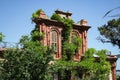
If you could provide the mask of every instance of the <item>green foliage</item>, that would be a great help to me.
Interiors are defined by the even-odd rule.
[[[63,55],[62,59],[67,60],[72,60],[73,54],[75,54],[76,49],[78,49],[78,47],[81,43],[81,42],[79,38],[78,40],[77,36],[75,39],[76,41],[75,42],[77,43],[72,44],[74,43],[69,43],[70,41],[70,34],[72,31],[72,26],[74,22],[73,21],[73,20],[67,18],[65,19],[61,18],[58,14],[54,13],[51,17],[51,19],[56,20],[59,22],[62,22],[64,25],[65,26],[63,32],[62,30],[63,43],[62,41],[63,45],[62,43],[63,47],[62,45],[63,50],[62,54],[63,52]],[[80,41],[79,43],[78,41],[79,41]]]
[[[116,46],[120,47],[120,18],[116,19],[113,19],[107,22],[108,23],[98,28],[99,31],[102,36],[106,38],[107,39],[103,39],[102,37],[101,41],[105,43],[107,43],[108,42],[113,44],[114,45],[118,45]]]
[[[64,25],[64,30],[62,32],[63,41],[61,42],[63,43],[62,50],[63,56],[62,54],[62,59],[55,62],[54,67],[55,71],[53,72],[59,73],[60,76],[62,80],[70,80],[71,78],[71,76],[75,76],[76,72],[76,70],[75,70],[78,65],[79,67],[79,64],[74,62],[73,59],[73,57],[76,52],[76,50],[77,52],[81,44],[82,40],[79,38],[75,36],[74,41],[75,42],[70,42],[70,34],[72,31],[73,26],[72,28],[72,26],[74,22],[72,22],[74,21],[67,18],[65,19],[61,18],[58,14],[53,14],[53,17],[52,15],[51,19],[56,20],[63,23]]]
[[[51,70],[51,66],[49,64],[50,61],[53,60],[53,49],[52,49],[48,47],[43,46],[40,42],[40,40],[44,37],[44,33],[39,33],[38,26],[35,26],[35,29],[31,32],[31,36],[26,36],[28,35],[22,36],[21,40],[20,38],[20,42],[23,46],[23,48],[21,49],[8,49],[4,54],[4,61],[1,63],[0,68],[0,72],[1,70],[0,75],[1,73],[0,79],[6,80],[10,79],[8,80],[51,80],[51,75],[49,74]],[[38,10],[37,14],[39,12]],[[1,74],[2,73],[4,74]]]
[[[32,37],[32,39],[33,41],[40,40],[44,38],[44,33],[40,33],[39,31],[35,31],[31,34],[33,34]]]
[[[39,18],[40,12],[45,12],[41,9],[38,10],[32,14],[32,18],[30,19],[34,19]]]
[[[19,42],[20,43],[25,44],[25,43],[30,41],[30,37],[27,35],[23,35],[25,36],[22,36]]]
[[[2,78],[5,80],[9,79],[12,80],[48,80],[49,74],[48,74],[50,69],[50,65],[48,63],[52,60],[52,56],[51,56],[53,52],[53,50],[49,48],[45,47],[42,45],[41,45],[39,41],[34,41],[36,42],[29,41],[31,42],[28,42],[24,45],[28,45],[21,50],[17,49],[13,49],[7,50],[4,54],[4,59],[5,59],[2,64],[3,72],[4,77]]]
[[[97,51],[94,49],[90,49],[87,51],[86,51],[84,56],[81,62],[74,62],[73,59],[74,54],[76,54],[78,50],[79,50],[81,46],[82,40],[76,36],[75,35],[73,41],[70,42],[70,34],[72,31],[73,27],[72,27],[74,22],[71,20],[67,18],[66,19],[62,19],[59,15],[55,14],[50,18],[59,22],[63,23],[64,27],[64,29],[62,33],[63,40],[62,43],[62,59],[60,60],[54,61],[54,65],[49,65],[49,63],[52,59],[53,61],[52,55],[54,51],[51,48],[43,46],[40,42],[41,38],[42,40],[44,36],[44,33],[40,33],[37,25],[36,25],[34,30],[31,31],[31,36],[22,36],[22,39],[21,37],[20,42],[23,46],[23,48],[21,49],[11,49],[7,50],[4,54],[4,60],[0,65],[0,79],[3,80],[45,80],[51,80],[51,76],[50,73],[57,73],[60,75],[61,79],[62,80],[81,80],[79,79],[86,80],[108,80],[109,70],[110,72],[110,66],[108,62],[106,60],[106,55],[105,57],[106,50]],[[39,18],[39,15],[42,10],[39,10],[32,14],[32,19]],[[95,54],[99,56],[96,59],[93,55]],[[76,75],[79,78],[75,78]]]
[[[31,31],[31,36],[32,34],[31,38],[32,36],[32,41],[34,41],[38,40],[39,41],[43,39],[45,34],[44,33],[40,33],[40,32],[37,25],[36,25],[34,29]]]
[[[74,44],[70,43],[64,42],[63,47],[63,54],[62,59],[67,60],[72,60],[73,54],[75,54],[76,46]]]
[[[67,80],[65,79],[72,80],[70,78],[72,77],[70,76],[75,76],[76,74],[76,69],[79,65],[80,64],[76,63],[72,60],[66,61],[62,59],[57,61],[56,61],[54,65],[54,69],[53,69],[55,73],[60,73],[59,76],[60,76],[62,80]]]
[[[72,31],[73,27],[72,26],[74,22],[71,20],[67,18],[68,19],[64,19],[63,22],[63,23],[65,27],[62,33],[63,39],[63,41],[71,41],[69,40],[70,38],[70,34]]]
[[[51,17],[52,20],[56,20],[60,22],[64,21],[63,20],[58,14],[54,13]]]
[[[5,37],[2,33],[1,31],[0,34],[0,42],[3,41],[4,37]]]
[[[10,79],[15,80],[16,79],[20,80],[21,79],[25,79],[31,76],[28,74],[27,75],[27,70],[24,69],[27,67],[27,62],[26,64],[27,61],[24,62],[25,59],[23,59],[23,55],[25,55],[21,53],[21,51],[14,49],[9,49],[11,50],[7,50],[4,54],[4,57],[5,59],[3,63],[2,68],[4,69],[3,74],[6,75],[2,78],[5,80]]]
[[[81,69],[81,71],[83,75],[82,74],[82,79],[85,79],[89,77],[89,80],[109,80],[110,66],[109,62],[106,61],[106,55],[104,54],[108,51],[104,50],[96,51],[96,50],[92,48],[93,49],[88,49],[90,50],[86,51],[83,59],[80,63],[81,67],[80,65]],[[95,57],[92,55],[96,54],[98,57]]]
[[[65,19],[61,18],[58,14],[54,13],[51,17],[52,20],[57,20],[58,22],[62,22],[63,23],[65,27],[62,33],[63,39],[64,41],[68,41],[70,36],[70,32],[72,31],[72,26],[74,22],[73,20],[67,18]]]
[[[109,62],[106,61],[106,54],[105,56],[106,50],[104,50],[96,51],[95,49],[91,48],[90,50],[89,48],[87,52],[86,50],[84,57],[81,62],[75,62],[72,60],[70,60],[66,61],[62,59],[55,62],[54,66],[54,70],[53,68],[54,72],[62,73],[60,75],[62,79],[63,80],[69,79],[67,78],[68,76],[67,77],[68,73],[67,75],[68,71],[71,77],[72,77],[77,75],[78,79],[75,80],[81,80],[79,79],[84,80],[109,80],[110,66]],[[95,58],[93,55],[95,54],[99,56]]]
[[[97,73],[101,74],[98,76],[100,80],[101,78],[101,80],[108,77],[106,76],[109,76],[110,70],[110,63],[106,61],[106,55],[105,55],[107,52],[107,50],[102,50],[100,51],[99,51],[96,53],[100,58],[99,62],[99,66],[97,66]]]
[[[62,59],[69,61],[67,60],[73,60],[73,57],[77,52],[80,48],[81,46],[82,40],[76,36],[74,36],[74,42],[72,42],[68,43],[67,41],[63,43],[63,52]]]
[[[74,36],[73,39],[74,40],[70,42],[73,43],[76,47],[75,51],[77,51],[81,48],[82,44],[80,43],[82,43],[82,39],[76,36]]]

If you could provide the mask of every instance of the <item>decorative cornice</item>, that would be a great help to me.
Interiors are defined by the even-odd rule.
[[[64,27],[64,24],[62,22],[58,22],[57,20],[46,19],[42,18],[38,18],[33,20],[36,24],[45,23],[47,25],[52,25]],[[91,28],[91,26],[87,26],[81,25],[73,24],[73,28],[75,29],[82,30],[89,30],[87,29]]]

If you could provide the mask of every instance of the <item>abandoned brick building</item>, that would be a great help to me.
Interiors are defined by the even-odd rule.
[[[48,19],[45,13],[44,12],[40,12],[39,19],[36,20],[35,23],[40,26],[39,27],[40,32],[44,32],[45,34],[45,36],[43,40],[42,41],[43,45],[48,46],[53,45],[54,43],[55,50],[54,59],[58,60],[59,59],[61,58],[62,54],[62,30],[64,29],[64,25],[61,23],[55,20]],[[87,49],[88,45],[88,38],[87,34],[88,30],[89,29],[92,27],[88,26],[87,21],[84,19],[80,20],[77,24],[73,24],[73,30],[70,35],[71,36],[76,35],[82,39],[82,46],[80,50],[78,50],[78,54],[74,56],[74,60],[76,61],[80,61],[81,58],[83,54]],[[111,77],[110,75],[111,78],[109,79],[114,80],[116,79],[115,75],[116,77],[116,63],[117,57],[115,56],[111,56],[113,55],[109,56],[108,55],[107,60],[109,60],[111,64]],[[64,12],[60,10],[57,10],[54,12],[63,18],[67,18],[71,19],[71,17],[72,13],[68,12]]]
[[[41,41],[44,46],[47,46],[54,45],[55,49],[54,59],[57,60],[61,58],[62,56],[62,30],[64,29],[64,25],[62,23],[55,20],[48,19],[45,13],[44,12],[40,12],[39,18],[34,21],[39,27],[39,31],[43,33],[45,33],[45,35],[43,39]],[[74,56],[74,60],[76,61],[80,61],[81,58],[84,52],[87,50],[88,46],[88,37],[87,32],[88,34],[88,29],[92,28],[89,26],[88,25],[86,20],[84,19],[80,20],[77,24],[73,24],[73,30],[70,35],[73,36],[71,35],[75,35],[81,38],[82,40],[82,46],[80,50],[79,49],[77,55]],[[112,55],[108,56],[107,55],[107,60],[110,61],[111,65],[111,67],[110,80],[116,80],[116,63],[117,57]],[[54,12],[63,18],[67,18],[71,19],[71,17],[72,13],[68,12],[64,12],[59,10],[57,10]]]

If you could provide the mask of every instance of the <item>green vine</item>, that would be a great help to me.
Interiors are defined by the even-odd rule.
[[[45,34],[46,33],[40,33],[39,29],[37,24],[36,23],[35,27],[31,32],[32,41],[34,41],[38,40],[39,41],[43,39]],[[32,13],[32,17],[31,18],[32,20],[40,18],[40,12],[45,12],[41,9],[38,9],[36,12]]]
[[[63,43],[62,46],[63,44],[62,49],[63,50],[62,53],[63,53],[62,58],[63,59],[68,61],[69,60],[74,60],[72,58],[74,53],[75,54],[79,47],[81,43],[81,39],[80,39],[76,36],[74,39],[74,43],[70,42],[70,33],[71,33],[73,29],[73,25],[74,21],[68,18],[64,18],[66,19],[60,17],[58,14],[54,13],[51,18],[51,19],[56,20],[59,22],[62,22],[64,24],[64,28],[62,32],[63,41],[61,42]]]
[[[72,26],[74,22],[72,21],[74,20],[71,20],[67,18],[68,19],[63,19],[63,23],[65,27],[62,34],[63,40],[63,42],[67,41],[68,43],[70,40],[70,34],[72,31],[73,27]]]
[[[80,63],[81,67],[80,65],[82,76],[82,80],[84,80],[89,77],[90,80],[109,80],[109,76],[108,78],[110,71],[110,64],[107,60],[106,62],[106,57],[105,52],[106,54],[107,50],[103,50],[97,51],[95,49],[91,48],[83,54],[85,54],[85,55],[83,59]],[[99,58],[96,58],[92,55],[96,54],[98,57]]]
[[[39,41],[43,39],[45,34],[46,33],[40,33],[37,25],[35,27],[31,32],[32,41],[34,41],[38,40]]]
[[[85,52],[85,55],[82,61],[81,62],[77,62],[77,63],[73,61],[73,55],[80,49],[82,41],[79,37],[75,36],[74,35],[74,39],[73,42],[70,42],[70,33],[72,32],[73,28],[73,23],[75,23],[71,20],[67,18],[65,19],[61,18],[58,14],[53,14],[53,17],[52,15],[51,19],[56,20],[59,22],[62,22],[64,24],[64,28],[62,34],[63,39],[62,44],[63,42],[62,47],[62,51],[63,49],[62,54],[63,52],[62,57],[62,59],[55,62],[54,66],[56,70],[55,71],[59,73],[60,73],[61,79],[64,80],[72,80],[70,79],[78,80],[80,79],[85,80],[101,80],[105,79],[103,80],[108,80],[108,78],[110,67],[109,63],[106,61],[106,57],[105,55],[106,51],[105,50],[97,51],[94,49],[89,49],[89,50]],[[94,55],[95,52],[100,58],[100,59],[97,63],[96,60],[93,55]],[[79,76],[79,79],[76,79],[72,78],[73,76],[77,76],[75,75]],[[95,75],[98,74],[99,74],[99,76]],[[103,66],[104,64],[104,68]],[[106,73],[103,73],[104,72]]]
[[[57,20],[58,22],[62,22],[63,20],[58,14],[54,13],[51,17],[52,20]]]
[[[60,17],[58,14],[54,13],[51,17],[52,20],[55,20],[61,23],[63,23],[64,27],[62,33],[62,59],[55,61],[55,65],[54,63],[52,71],[54,71],[54,73],[58,73],[60,75],[61,79],[62,80],[81,80],[79,79],[86,80],[108,80],[108,76],[110,68],[110,66],[108,62],[107,63],[106,58],[105,54],[106,52],[105,50],[97,51],[94,49],[90,49],[87,51],[85,53],[84,57],[81,62],[75,62],[73,61],[73,57],[77,52],[80,49],[82,41],[80,37],[74,36],[74,37],[72,41],[70,41],[70,33],[72,32],[73,28],[73,22],[74,24],[73,20],[66,18],[65,19]],[[40,33],[37,24],[35,28],[31,33],[33,41],[35,40],[39,40],[43,38],[44,37],[44,33]],[[42,10],[41,9],[32,14],[32,19],[39,18],[39,15]],[[99,57],[100,58],[97,62],[93,55],[95,52]],[[78,79],[74,79],[73,75],[74,76],[78,76],[80,78]]]
[[[38,10],[32,14],[31,20],[32,19],[34,19],[39,18],[40,12],[45,12],[41,9]]]
[[[77,62],[76,64],[73,60],[74,53],[75,54],[76,54],[80,46],[82,41],[79,37],[75,36],[74,38],[74,42],[70,42],[70,33],[71,33],[73,29],[73,25],[74,21],[70,19],[66,18],[65,19],[61,18],[58,14],[53,14],[51,18],[51,19],[56,20],[59,22],[62,22],[64,24],[64,28],[62,32],[62,38],[63,36],[62,45],[63,45],[62,48],[62,54],[63,52],[62,57],[62,59],[57,61],[55,65],[57,69],[57,71],[60,71],[61,78],[62,80],[66,80],[66,79],[70,80],[70,76],[68,75],[75,75],[76,72],[75,67],[79,66]]]

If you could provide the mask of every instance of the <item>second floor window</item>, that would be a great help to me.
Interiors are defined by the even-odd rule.
[[[71,37],[71,41],[69,42],[74,43],[75,43],[75,38],[79,36],[78,35],[76,32],[72,32]]]
[[[51,30],[51,39],[50,43],[51,41],[51,46],[53,47],[55,52],[59,51],[58,50],[58,36],[57,31],[53,30],[52,32]]]

